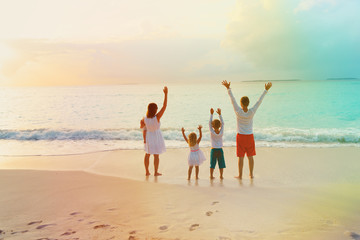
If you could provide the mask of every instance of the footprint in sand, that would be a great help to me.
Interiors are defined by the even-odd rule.
[[[11,233],[12,235],[20,233],[25,233],[30,231],[28,230],[22,230],[24,231],[15,232],[11,231]]]
[[[76,233],[76,231],[72,231],[71,229],[66,232],[60,235],[62,236],[66,236],[71,235]]]
[[[168,229],[168,226],[164,225],[162,226],[160,226],[159,229],[163,231]]]
[[[116,208],[111,208],[106,210],[110,211],[114,211],[118,209]]]
[[[213,201],[211,205],[214,205],[220,203],[218,201],[214,201],[214,203]]]
[[[74,216],[80,214],[82,212],[74,212],[69,214],[72,216]]]
[[[36,228],[37,229],[41,229],[45,228],[49,226],[53,226],[57,224],[44,224],[46,225],[41,225]]]
[[[129,236],[128,240],[136,240],[138,239],[134,236]]]
[[[136,234],[137,231],[135,230],[132,231],[128,233],[131,234],[131,235]]]
[[[206,212],[207,217],[208,216],[210,216],[214,213],[211,211],[210,211]]]
[[[97,225],[93,227],[93,229],[106,228],[110,226],[111,225],[103,224],[101,225]]]
[[[197,229],[200,225],[198,224],[192,224],[189,229],[189,231],[193,231]]]
[[[344,233],[347,237],[348,235],[351,239],[356,240],[360,240],[360,235],[354,232],[347,231]]]
[[[27,224],[28,225],[38,224],[42,223],[41,219],[40,221],[34,221]]]

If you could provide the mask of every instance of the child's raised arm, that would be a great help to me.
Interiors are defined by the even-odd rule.
[[[164,113],[166,109],[167,105],[167,98],[168,92],[168,88],[165,86],[163,90],[164,94],[164,99],[163,106],[156,116],[158,121],[160,121],[160,119]]]
[[[197,144],[199,144],[202,138],[202,130],[201,132],[202,127],[200,124],[198,127],[199,133],[199,137],[197,141]]]
[[[221,110],[219,107],[216,112],[220,115],[219,116],[221,124],[221,129],[219,133],[221,136],[223,134],[224,130],[224,122],[221,114]]]
[[[212,125],[213,116],[214,110],[212,107],[210,110],[209,128],[209,129],[212,133],[213,132]]]
[[[185,134],[185,129],[184,128],[180,129],[182,130],[182,134],[184,138],[184,139],[188,144],[188,140]]]

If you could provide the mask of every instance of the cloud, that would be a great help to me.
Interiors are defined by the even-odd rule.
[[[319,7],[323,7],[327,5],[332,7],[336,5],[336,0],[302,0],[299,4],[295,9],[295,12],[303,11],[307,11],[317,6]]]
[[[7,43],[18,52],[17,57],[5,63],[1,72],[15,85],[78,85],[111,84],[188,81],[194,80],[205,81],[212,79],[221,79],[226,73],[231,74],[238,69],[234,66],[234,62],[238,62],[242,59],[233,59],[231,53],[221,50],[219,40],[213,39],[183,39],[179,38],[157,39],[146,38],[134,40],[92,43],[74,42],[61,42],[45,40],[14,40]]]
[[[356,1],[342,1],[308,0],[300,1],[279,0],[273,1],[244,0],[238,1],[230,23],[227,28],[228,34],[222,44],[225,48],[231,49],[244,56],[254,67],[254,71],[269,73],[272,77],[286,74],[290,78],[324,78],[338,76],[360,76],[360,69],[358,65],[360,61],[360,48],[358,43],[360,39],[360,29],[355,23],[360,22],[360,3]]]

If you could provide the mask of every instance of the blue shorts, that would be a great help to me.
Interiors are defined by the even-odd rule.
[[[212,150],[211,148],[210,161],[210,168],[212,168],[214,169],[216,165],[216,163],[217,161],[220,169],[225,168],[226,168],[224,157],[224,154],[222,148],[213,148]]]

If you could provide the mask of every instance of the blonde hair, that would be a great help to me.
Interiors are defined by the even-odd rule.
[[[188,137],[188,143],[190,147],[192,147],[196,145],[197,143],[197,137],[196,133],[193,132],[189,134]]]

